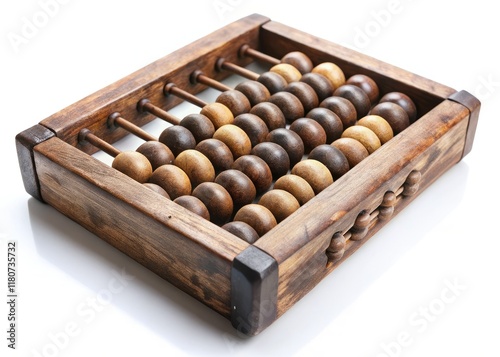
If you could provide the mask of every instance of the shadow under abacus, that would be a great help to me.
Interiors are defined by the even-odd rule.
[[[292,308],[258,336],[247,338],[242,337],[231,326],[230,322],[217,313],[165,281],[130,258],[51,207],[31,198],[28,202],[30,221],[37,252],[45,259],[97,294],[103,287],[103,275],[109,276],[111,271],[119,271],[123,269],[134,278],[126,289],[112,304],[125,312],[136,321],[182,350],[192,354],[214,354],[221,355],[238,354],[291,355],[312,340],[375,281],[387,271],[403,254],[414,246],[450,212],[459,205],[465,191],[469,167],[464,161],[454,166],[427,189],[356,252]]]

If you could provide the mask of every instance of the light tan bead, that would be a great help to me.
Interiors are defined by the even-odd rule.
[[[299,208],[300,208],[300,205],[296,198],[290,193],[284,190],[277,189],[273,189],[265,193],[259,200],[259,204],[264,206],[272,212],[278,223],[284,220]]]
[[[201,109],[200,114],[204,115],[210,119],[216,129],[217,129],[224,125],[233,123],[234,117],[232,113],[228,107],[220,103],[215,102],[206,105]]]
[[[307,159],[298,163],[292,168],[291,173],[299,176],[305,179],[310,185],[313,189],[316,195],[319,193],[331,184],[333,183],[333,178],[330,172],[326,166],[320,162],[316,160],[311,159]]]
[[[390,125],[385,119],[380,116],[376,115],[369,115],[360,119],[357,123],[357,125],[361,125],[366,127],[373,131],[378,137],[382,145],[387,142],[393,138],[393,131]]]
[[[346,79],[343,71],[335,64],[331,62],[324,62],[313,68],[312,73],[316,73],[321,74],[327,78],[331,83],[333,87],[333,91],[345,83]]]
[[[348,137],[357,140],[362,143],[370,154],[377,150],[381,145],[380,139],[378,137],[373,131],[366,127],[360,125],[356,125],[345,129],[342,135],[342,138]]]
[[[270,68],[270,71],[276,73],[280,75],[289,83],[298,81],[301,79],[302,75],[299,70],[290,64],[286,63],[280,63]]]

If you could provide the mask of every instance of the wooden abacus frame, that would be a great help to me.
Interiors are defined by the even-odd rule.
[[[249,335],[256,335],[279,317],[358,248],[438,177],[470,151],[479,114],[480,102],[467,92],[455,90],[351,50],[318,38],[255,14],[231,24],[165,57],[64,109],[17,135],[16,142],[22,175],[27,193],[47,203],[168,281],[229,319],[237,330]],[[382,92],[398,91],[408,94],[416,103],[420,118],[403,132],[396,136],[253,244],[249,244],[230,233],[151,191],[91,156],[97,149],[77,139],[81,130],[87,128],[111,144],[127,134],[125,130],[109,126],[108,117],[116,111],[140,126],[154,119],[153,115],[137,110],[138,101],[145,98],[166,110],[178,105],[182,100],[164,94],[165,83],[172,82],[194,94],[206,89],[202,84],[190,82],[190,76],[196,69],[217,80],[225,78],[230,72],[217,70],[215,63],[220,57],[244,67],[253,60],[240,55],[239,50],[244,44],[278,58],[292,51],[303,51],[316,64],[328,61],[338,64],[348,77],[360,73],[373,77]],[[336,250],[334,241],[347,239],[345,250]]]

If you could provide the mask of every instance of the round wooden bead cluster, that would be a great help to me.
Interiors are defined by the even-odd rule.
[[[148,159],[152,166],[138,181],[198,215],[211,221],[250,243],[254,242],[294,212],[416,120],[417,116],[415,103],[403,93],[392,92],[381,95],[379,88],[373,79],[363,74],[356,74],[346,79],[344,72],[334,63],[324,62],[314,66],[311,60],[301,52],[292,52],[282,58],[281,63],[273,66],[255,80],[244,81],[232,90],[223,91],[214,103],[203,105],[199,113],[186,116],[179,124],[168,127],[161,134],[158,142],[147,142],[135,151]],[[165,91],[179,90],[168,84]]]

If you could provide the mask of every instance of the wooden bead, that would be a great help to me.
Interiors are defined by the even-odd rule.
[[[378,137],[373,131],[366,127],[358,125],[347,128],[342,134],[342,138],[347,138],[345,137],[351,138],[357,140],[362,143],[370,154],[377,150],[381,145],[380,139]]]
[[[215,102],[206,105],[201,109],[200,114],[204,115],[209,118],[212,122],[216,130],[222,126],[227,124],[231,124],[234,120],[234,117],[230,109],[223,104]]]
[[[369,115],[360,119],[357,123],[357,125],[361,125],[366,127],[370,129],[379,137],[381,144],[383,144],[392,139],[393,135],[393,131],[390,125],[385,119],[380,116],[376,115]]]
[[[269,132],[268,128],[265,122],[261,118],[254,114],[249,113],[245,113],[239,115],[235,117],[233,124],[240,128],[246,133],[250,140],[252,147],[264,141],[266,138]]]
[[[174,155],[175,156],[179,155],[183,151],[189,149],[193,149],[196,145],[196,141],[192,133],[186,128],[177,124],[172,126],[168,127],[160,134],[159,141],[168,146]]]
[[[153,172],[151,164],[147,158],[142,154],[138,152],[130,151],[126,151],[118,154],[115,158],[112,163],[112,167],[125,174],[140,183],[144,183],[147,182]]]
[[[235,160],[232,166],[232,168],[240,171],[247,175],[251,180],[254,183],[257,193],[261,193],[269,189],[272,184],[272,174],[270,169],[266,162],[259,157],[255,155],[245,155]]]
[[[277,225],[277,222],[273,214],[265,207],[261,205],[257,204],[251,204],[244,206],[238,210],[234,217],[234,221],[241,221],[246,223],[255,229],[260,238],[261,237]]]
[[[311,72],[312,68],[313,68],[313,64],[310,58],[303,53],[298,51],[294,51],[286,54],[281,60],[282,63],[286,63],[291,65],[298,69],[301,74],[305,74]]]
[[[298,209],[300,208],[300,205],[296,198],[290,193],[284,190],[277,189],[273,189],[265,193],[259,200],[259,204],[269,209],[272,213],[276,219],[277,223],[279,223],[285,219]]]
[[[198,151],[193,149],[189,149],[182,152],[178,155],[174,161],[174,165],[175,165],[182,169],[188,176],[191,182],[193,188],[199,185],[200,183],[213,181],[215,178],[215,170],[211,162],[205,155]]]
[[[222,92],[216,99],[216,102],[220,103],[226,106],[230,110],[234,117],[241,114],[249,112],[251,106],[250,102],[246,96],[241,92],[237,90],[230,90]]]
[[[210,214],[206,206],[201,200],[194,196],[187,195],[185,196],[181,196],[175,199],[174,202],[194,213],[207,220],[210,220]]]
[[[392,128],[395,136],[402,131],[408,127],[410,123],[408,115],[402,107],[397,104],[390,102],[384,102],[378,104],[371,109],[370,114],[373,115],[378,115],[385,119],[389,123]]]
[[[249,154],[252,148],[250,139],[246,133],[242,129],[237,126],[233,124],[229,124],[223,126],[216,130],[213,137],[215,139],[217,139],[225,143],[230,149],[234,159],[240,158],[238,157]]]
[[[342,70],[336,64],[329,62],[325,62],[318,65],[312,69],[312,72],[321,74],[327,78],[331,83],[334,90],[345,83],[345,76]]]
[[[202,201],[208,210],[210,215],[210,221],[218,225],[223,225],[229,221],[233,212],[233,202],[231,196],[224,187],[214,182],[204,182],[196,187],[191,194]]]
[[[367,94],[360,88],[354,85],[344,84],[336,89],[332,95],[345,98],[349,100],[354,106],[356,110],[357,115],[357,119],[367,115],[371,107],[371,103],[369,98]]]
[[[204,115],[195,113],[186,116],[180,121],[180,125],[186,128],[191,132],[194,137],[196,142],[198,143],[204,140],[212,137],[215,131],[215,127],[210,119]]]
[[[339,138],[340,138],[343,131],[343,124],[341,120],[337,114],[326,108],[320,107],[313,109],[307,113],[306,117],[314,120],[322,126],[325,131],[326,135],[326,142],[330,143]]]
[[[184,171],[178,167],[169,163],[168,165],[163,165],[156,169],[150,177],[149,182],[156,184],[163,188],[168,194],[173,201],[178,197],[191,194],[192,188],[190,179]]]
[[[391,92],[386,94],[380,99],[380,103],[387,102],[392,102],[399,105],[405,110],[408,115],[410,123],[416,122],[417,116],[417,111],[416,106],[412,99],[407,95],[403,93],[399,92]]]
[[[336,180],[345,174],[349,169],[349,163],[347,159],[343,153],[339,149],[331,145],[326,144],[315,147],[309,154],[308,158],[316,160],[324,164],[329,170],[332,175],[333,179]]]
[[[215,178],[215,182],[219,184],[226,189],[232,198],[235,209],[243,206],[247,204],[252,203],[256,196],[256,190],[255,186],[252,181],[247,175],[242,172],[238,170],[233,169],[229,169],[222,172]]]
[[[286,63],[280,63],[270,68],[270,71],[276,73],[280,75],[289,83],[297,81],[299,81],[302,75],[299,70],[290,64]]]
[[[136,151],[144,155],[150,162],[153,170],[164,164],[170,164],[175,159],[174,155],[170,149],[164,144],[158,141],[147,141],[139,146]]]
[[[292,168],[291,173],[299,176],[305,179],[310,185],[315,193],[317,194],[333,183],[333,178],[330,172],[326,166],[320,162],[316,160],[311,159],[307,159],[298,163]]]
[[[219,172],[230,168],[234,160],[232,152],[226,144],[220,140],[211,138],[212,139],[206,139],[200,142],[194,149],[198,151],[205,155],[209,159],[213,166],[216,172]]]
[[[249,113],[256,115],[260,118],[265,122],[267,126],[269,131],[279,128],[285,128],[286,124],[286,119],[283,113],[280,108],[276,105],[272,103],[268,102],[263,102],[253,106]]]
[[[307,73],[302,76],[300,81],[309,84],[313,88],[316,93],[318,97],[319,103],[328,97],[332,96],[333,92],[333,87],[330,81],[326,77],[318,73],[314,73],[310,72],[312,73]]]
[[[299,176],[292,174],[287,175],[283,176],[277,180],[274,185],[274,189],[279,189],[284,190],[292,194],[296,198],[300,205],[303,205],[315,196],[314,190],[308,182],[303,178]]]
[[[269,91],[271,95],[284,90],[288,83],[280,74],[273,72],[270,71],[262,73],[258,78],[257,81],[265,86]]]
[[[345,98],[336,96],[332,96],[327,98],[320,103],[320,107],[323,107],[328,109],[335,113],[342,121],[344,130],[350,126],[355,125],[357,118],[357,114],[356,110],[354,106],[350,101]]]
[[[153,191],[170,200],[170,197],[166,191],[161,187],[159,185],[148,182],[146,182],[142,185]]]
[[[282,91],[274,94],[269,98],[269,102],[273,103],[280,109],[288,122],[292,122],[297,119],[304,116],[304,108],[301,102],[296,96],[291,93]]]
[[[227,223],[222,226],[222,228],[250,244],[255,243],[259,238],[259,236],[255,229],[248,224],[244,222],[240,221],[233,221]]]
[[[249,81],[244,81],[238,84],[235,89],[239,91],[245,95],[249,101],[252,107],[260,103],[268,100],[271,94],[265,85],[257,81],[247,80]]]
[[[356,74],[347,79],[346,84],[354,85],[362,89],[368,96],[370,100],[371,104],[375,104],[378,100],[379,96],[379,90],[378,86],[374,80],[370,77],[366,75],[362,74]]]
[[[304,82],[290,82],[284,90],[285,91],[291,93],[297,97],[300,101],[303,107],[305,114],[314,108],[319,106],[319,100],[317,94],[311,86]]]
[[[320,145],[325,144],[327,139],[325,130],[323,128],[319,123],[312,119],[308,118],[301,118],[296,120],[290,125],[289,130],[296,132],[301,138],[303,142],[304,146],[305,153],[308,154],[311,150]]]
[[[341,138],[334,141],[331,145],[337,148],[344,154],[347,159],[349,163],[351,169],[364,159],[369,156],[369,153],[365,146],[358,141],[354,139],[345,137],[347,138]]]
[[[290,163],[290,167],[292,167],[301,160],[303,156],[305,151],[304,144],[300,136],[296,133],[290,130],[283,128],[279,128],[270,132],[268,136],[266,141],[270,142],[274,142],[284,148],[287,153],[289,157]]]
[[[268,165],[272,173],[273,179],[276,179],[284,175],[289,171],[290,167],[290,160],[288,154],[284,148],[277,144],[273,142],[262,142],[254,147],[250,153],[259,157],[265,161]]]

